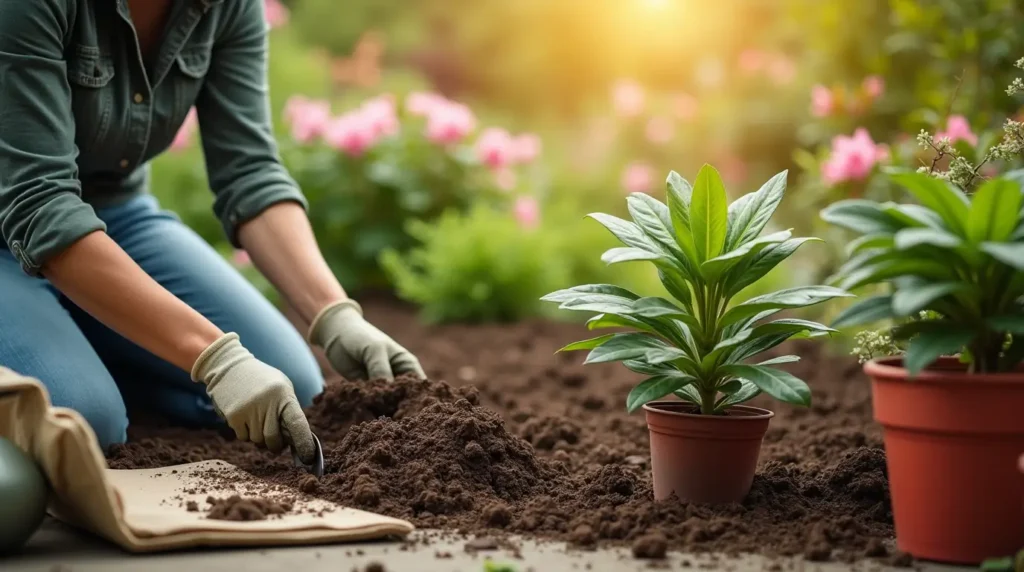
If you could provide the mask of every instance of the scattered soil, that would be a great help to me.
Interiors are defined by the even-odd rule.
[[[396,303],[368,301],[364,306],[369,318],[419,356],[431,380],[359,381],[332,380],[306,413],[325,450],[325,477],[319,482],[292,466],[289,454],[275,455],[234,440],[230,433],[165,427],[157,421],[132,419],[129,444],[112,448],[108,456],[113,468],[149,468],[220,458],[279,488],[409,520],[419,526],[494,537],[509,533],[567,541],[581,548],[620,543],[649,558],[668,550],[763,553],[769,556],[801,555],[810,560],[889,559],[890,563],[907,564],[891,553],[893,527],[880,431],[872,420],[869,384],[853,359],[828,355],[822,345],[804,342],[783,348],[804,358],[787,369],[808,381],[813,393],[813,406],[798,408],[759,398],[753,403],[776,411],[763,445],[759,468],[750,495],[740,504],[715,507],[652,499],[648,434],[642,415],[626,415],[624,399],[637,377],[617,364],[581,365],[583,353],[555,354],[565,343],[589,336],[579,325],[534,321],[505,325],[428,327],[418,324],[410,310]]]
[[[273,517],[279,518],[292,510],[292,505],[259,498],[244,498],[238,495],[234,495],[223,499],[207,498],[207,502],[210,506],[207,512],[206,518],[213,520],[238,521],[258,521]]]

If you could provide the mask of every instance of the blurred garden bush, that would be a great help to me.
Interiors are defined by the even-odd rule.
[[[583,216],[595,211],[624,215],[624,194],[642,191],[664,199],[664,173],[694,173],[703,162],[718,166],[732,199],[752,190],[750,184],[789,168],[790,198],[775,217],[778,227],[825,238],[829,246],[797,253],[787,273],[770,276],[765,289],[823,280],[841,258],[846,237],[817,219],[822,205],[845,197],[901,198],[880,171],[888,167],[949,169],[950,157],[917,144],[922,129],[935,142],[945,138],[965,160],[978,163],[999,139],[1006,119],[1020,118],[1019,102],[1005,92],[1015,76],[1014,62],[1024,55],[1024,5],[1018,0],[652,0],[472,2],[468,0],[353,0],[340,5],[332,0],[266,0],[270,34],[270,91],[283,158],[310,200],[312,223],[330,264],[347,289],[389,288],[420,305],[431,319],[511,319],[544,311],[525,292],[552,290],[574,283],[617,282],[655,295],[661,284],[634,264],[608,268],[599,256],[615,239]],[[153,163],[153,193],[269,293],[266,282],[225,242],[214,216],[193,122],[183,129],[173,151]],[[979,168],[981,177],[1021,166],[1011,155]],[[523,212],[534,212],[536,221],[524,226]]]

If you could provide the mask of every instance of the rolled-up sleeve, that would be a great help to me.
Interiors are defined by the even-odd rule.
[[[78,150],[74,142],[75,129],[64,49],[74,8],[64,0],[40,0],[24,1],[0,0],[0,234],[4,243],[29,274],[37,275],[45,262],[85,235],[106,228],[91,207],[82,201],[76,161]]]
[[[290,201],[309,208],[298,186],[282,164],[272,129],[267,80],[267,26],[264,17],[264,3],[260,0],[239,0],[224,4],[225,13],[224,24],[214,44],[210,68],[196,102],[203,148],[211,187],[215,194],[214,209],[230,241],[238,248],[237,228],[275,203]]]

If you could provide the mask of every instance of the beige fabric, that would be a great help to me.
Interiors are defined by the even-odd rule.
[[[331,508],[320,516],[308,512],[287,515],[280,519],[244,523],[206,520],[201,513],[188,513],[183,505],[188,499],[203,500],[208,493],[220,497],[231,493],[222,489],[189,495],[183,492],[191,485],[191,472],[213,468],[238,471],[229,465],[218,461],[144,471],[116,471],[108,469],[91,428],[76,411],[50,406],[49,397],[41,383],[0,366],[0,434],[31,454],[47,476],[53,490],[49,512],[58,519],[91,531],[134,553],[201,546],[281,545],[343,542],[406,534],[414,528],[406,521],[341,507],[318,501],[302,504],[302,508]]]

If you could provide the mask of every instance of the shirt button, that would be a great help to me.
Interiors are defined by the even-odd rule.
[[[126,159],[122,159],[119,163],[120,167],[123,168],[127,168],[129,164],[129,161]]]
[[[134,102],[138,104],[138,103],[142,103],[144,100],[144,96],[140,93],[136,93],[133,98]]]

